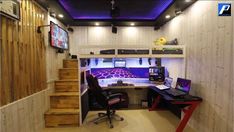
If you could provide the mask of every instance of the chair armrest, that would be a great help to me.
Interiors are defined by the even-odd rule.
[[[101,89],[104,91],[107,91],[112,90],[110,88],[106,87]]]
[[[105,95],[109,95],[108,96],[112,94],[111,90],[112,91],[110,88],[102,88],[103,93],[105,93]]]
[[[116,94],[112,94],[105,96],[107,97],[107,101],[108,100],[115,98],[119,98],[121,102],[122,100],[122,98],[123,94],[119,93],[114,93]]]
[[[115,94],[110,94],[109,97],[113,97],[120,96],[120,97],[124,95],[121,93],[113,93]]]

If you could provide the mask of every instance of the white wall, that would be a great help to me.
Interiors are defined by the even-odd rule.
[[[186,77],[192,80],[192,86],[191,93],[203,97],[203,102],[194,113],[189,123],[189,125],[199,132],[234,132],[234,101],[233,72],[234,68],[233,61],[233,29],[233,17],[219,17],[218,14],[217,8],[219,1],[198,1],[188,9],[181,15],[175,18],[164,26],[162,27],[161,31],[168,39],[172,39],[176,37],[181,44],[185,44],[187,49],[187,73]],[[232,10],[232,16],[234,13]]]
[[[51,83],[52,81],[52,84],[54,80],[58,79],[58,69],[61,68],[62,68],[62,63],[64,58],[65,59],[67,55],[67,53],[68,51],[62,54],[56,53],[57,50],[54,48],[50,46],[49,37],[48,33],[50,29],[49,27],[45,27],[44,30],[44,39],[46,47],[46,68],[47,82]],[[50,17],[49,12],[47,16],[45,19],[45,25],[49,25],[51,21],[65,29],[67,28],[61,23],[61,22],[56,19],[52,17]]]
[[[160,37],[160,35],[158,31],[154,31],[153,27],[118,27],[118,33],[114,35],[111,31],[111,27],[72,27],[74,28],[74,32],[69,34],[70,36],[70,48],[71,46],[70,52],[73,54],[85,53],[89,53],[91,51],[96,51],[95,48],[99,49],[110,48],[148,48],[152,46],[153,45],[153,41],[159,37]]]

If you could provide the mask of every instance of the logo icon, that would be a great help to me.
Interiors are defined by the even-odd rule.
[[[218,16],[231,16],[231,3],[218,3]]]

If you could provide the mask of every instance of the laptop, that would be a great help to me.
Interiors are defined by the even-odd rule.
[[[190,89],[191,85],[191,80],[189,80],[181,78],[177,78],[176,86],[175,88],[171,88],[165,91],[167,93],[172,96],[176,97],[177,96],[183,96],[189,94]]]
[[[171,86],[173,79],[169,77],[167,77],[166,76],[165,81],[163,85],[158,85],[155,87],[161,90],[164,90],[172,88],[171,87]]]

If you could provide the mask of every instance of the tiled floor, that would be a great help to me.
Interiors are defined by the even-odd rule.
[[[121,121],[114,121],[114,128],[112,129],[109,128],[107,122],[103,122],[98,124],[97,126],[96,124],[89,122],[93,119],[97,117],[96,113],[98,113],[97,111],[93,112],[89,112],[89,113],[83,126],[79,127],[69,128],[47,128],[42,131],[45,132],[175,132],[175,130],[179,122],[179,119],[169,111],[153,111],[149,112],[148,110],[121,110],[116,113],[124,118],[124,121],[120,122]],[[187,126],[184,131],[185,132],[194,132],[196,131]]]

